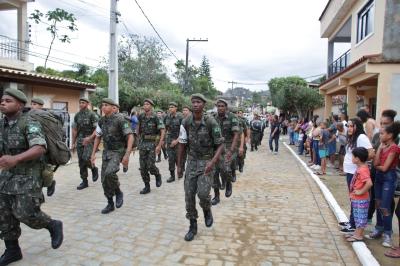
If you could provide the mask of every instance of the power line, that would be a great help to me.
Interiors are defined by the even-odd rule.
[[[148,22],[159,38],[172,55],[177,59],[175,60],[179,60],[178,58],[174,53],[168,46],[156,29],[140,5],[137,0],[134,0],[137,5]]]

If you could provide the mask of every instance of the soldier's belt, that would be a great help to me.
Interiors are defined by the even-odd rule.
[[[189,154],[188,157],[190,160],[211,160],[213,157],[213,155],[195,155]]]
[[[157,135],[144,135],[143,138],[143,140],[154,141],[158,140],[159,138],[159,136]]]

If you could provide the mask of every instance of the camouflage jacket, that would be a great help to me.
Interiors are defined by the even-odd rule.
[[[76,129],[77,131],[77,137],[78,143],[81,143],[83,139],[84,138],[92,134],[96,127],[98,122],[98,118],[94,112],[87,109],[79,111],[76,115],[75,114],[74,121],[72,127]]]
[[[165,128],[163,121],[157,117],[157,115],[153,113],[148,117],[147,117],[145,113],[141,113],[138,118],[139,124],[139,141],[138,148],[141,149],[151,149],[155,148],[155,146],[160,137],[160,130]]]
[[[20,114],[16,119],[10,121],[6,118],[0,119],[0,156],[7,155],[15,156],[24,152],[36,145],[40,145],[47,148],[46,141],[40,123],[33,119],[27,114]],[[18,164],[14,167],[8,170],[3,169],[0,174],[0,193],[11,194],[9,195],[41,193],[42,182],[41,173],[44,166],[43,157],[37,159],[24,162]]]
[[[124,153],[127,143],[126,138],[129,134],[133,134],[131,127],[128,122],[122,114],[116,113],[108,117],[104,116],[99,121],[98,125],[101,130],[100,136],[102,136],[104,145],[104,150],[107,151],[109,150]]]
[[[217,114],[216,113],[215,118],[217,122],[220,126],[222,131],[222,136],[224,137],[225,143],[226,144],[231,144],[233,140],[234,134],[236,132],[240,133],[239,121],[237,117],[232,113],[231,112],[227,112],[226,111],[225,116],[221,117]]]
[[[169,114],[164,118],[164,122],[166,130],[166,143],[169,144],[174,140],[178,139],[180,130],[180,126],[182,122],[183,118],[183,116],[182,114],[178,112],[173,116],[170,114]]]
[[[191,115],[183,120],[182,124],[184,132],[180,132],[179,142],[188,144],[188,158],[192,160],[210,160],[214,155],[215,151],[215,147],[225,142],[221,133],[221,129],[219,125],[216,121],[212,116],[203,115],[202,119],[200,124],[196,124],[194,120],[193,115]]]

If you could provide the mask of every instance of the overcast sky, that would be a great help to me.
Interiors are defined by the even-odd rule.
[[[232,86],[226,81],[233,81],[245,83],[258,83],[267,82],[270,78],[291,75],[307,77],[326,72],[327,41],[320,38],[320,24],[318,20],[328,0],[158,0],[137,0],[164,40],[178,58],[185,59],[186,38],[208,38],[208,42],[192,42],[189,56],[191,64],[199,65],[202,55],[208,57],[212,67],[211,72],[216,88],[223,91]],[[57,7],[62,8],[75,14],[79,31],[71,34],[72,38],[71,44],[55,43],[51,56],[63,59],[65,64],[69,65],[73,62],[85,63],[91,66],[98,66],[100,59],[108,54],[109,44],[108,36],[109,26],[109,0],[38,0],[28,4],[28,15],[36,8],[44,13]],[[121,15],[120,20],[124,22],[127,28],[120,22],[118,28],[119,34],[132,33],[157,37],[139,9],[134,0],[120,0],[117,5]],[[16,38],[16,12],[2,12],[0,19],[0,34]],[[32,44],[49,46],[50,38],[44,27],[32,24]],[[168,70],[170,74],[174,72],[175,57],[171,56],[167,61]],[[47,50],[31,44],[31,51],[45,54]],[[238,85],[254,90],[267,89],[266,85],[251,86],[247,85]],[[49,62],[49,66],[60,70],[69,68],[68,66]],[[38,65],[43,65],[44,60],[30,56],[30,61]]]

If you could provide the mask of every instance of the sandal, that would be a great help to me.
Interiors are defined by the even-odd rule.
[[[353,234],[353,236],[351,236],[347,238],[346,239],[347,242],[362,242],[364,241],[363,238],[359,239],[360,238],[356,238]]]
[[[400,258],[400,247],[396,247],[398,248],[392,249],[384,253],[385,256],[392,258]]]
[[[320,172],[318,171],[314,173],[317,175],[326,175],[326,173]]]

